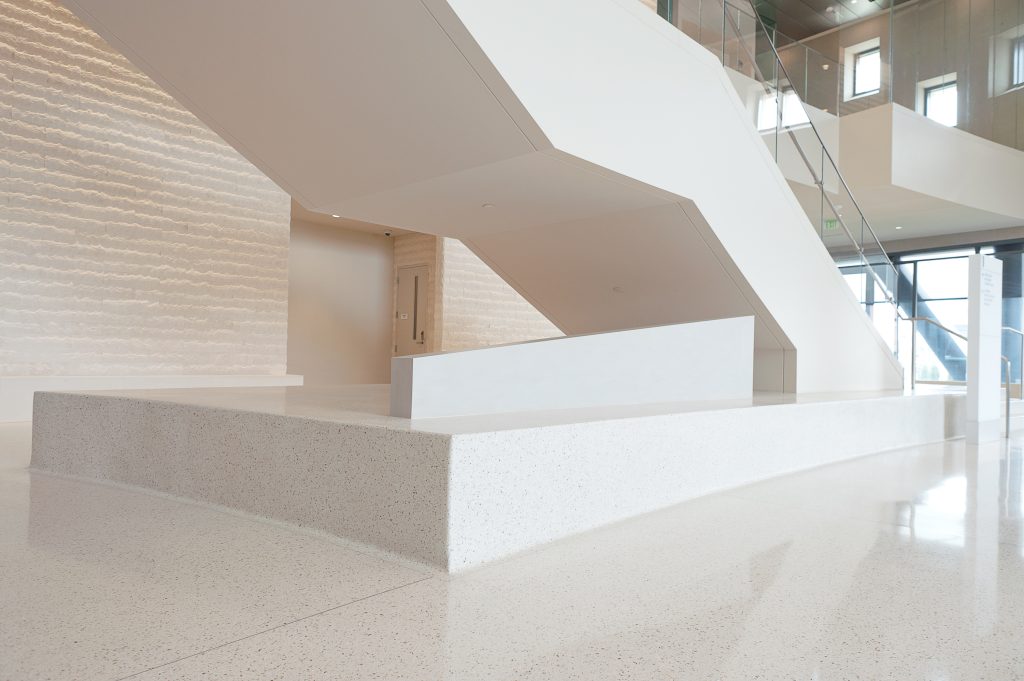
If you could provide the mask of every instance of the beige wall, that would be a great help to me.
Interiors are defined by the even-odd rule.
[[[441,240],[442,284],[442,310],[443,318],[440,349],[446,351],[461,350],[564,335],[558,329],[463,244],[455,239],[445,238]]]
[[[1006,41],[998,38],[1008,32],[1024,36],[1024,0],[923,0],[902,5],[892,16],[887,12],[863,21],[851,23],[804,41],[810,48],[842,63],[844,49],[874,37],[880,38],[883,83],[879,94],[842,102],[841,114],[851,113],[882,104],[891,101],[913,110],[919,105],[919,83],[954,73],[958,84],[959,127],[971,133],[1024,151],[1024,88],[1008,90],[1009,52],[996,49],[1001,44],[1005,49]],[[827,73],[813,67],[805,69],[798,48],[791,48],[786,56],[791,75],[807,73],[811,87],[809,102],[821,108],[835,88],[834,69]]]
[[[429,268],[428,284],[430,295],[427,306],[428,328],[424,353],[462,350],[563,335],[559,330],[458,240],[421,234],[408,234],[395,238],[394,272],[404,266],[425,265]]]
[[[392,287],[393,243],[388,237],[295,220],[291,227],[288,339],[288,372],[305,376],[305,385],[324,385],[354,383],[385,383],[389,381],[392,331]]]
[[[427,324],[423,353],[460,350],[562,335],[560,331],[546,319],[458,240],[419,234],[404,234],[393,238],[293,220],[291,240],[288,342],[288,372],[305,376],[306,385],[389,382],[390,357],[394,354],[396,286],[398,268],[423,265],[428,268]]]
[[[0,375],[282,374],[286,369],[289,197],[62,7],[48,0],[0,0]]]

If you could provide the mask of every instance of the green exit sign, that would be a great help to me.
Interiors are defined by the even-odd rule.
[[[838,219],[825,219],[823,224],[823,228],[825,232],[837,231],[839,226]]]

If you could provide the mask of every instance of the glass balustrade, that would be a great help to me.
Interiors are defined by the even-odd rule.
[[[842,65],[767,28],[750,6],[710,0],[675,3],[673,23],[719,57],[761,137],[787,180],[829,252],[837,259],[856,267],[856,275],[847,276],[847,283],[859,282],[855,295],[884,339],[895,353],[899,337],[895,294],[898,275],[838,169],[838,112]]]
[[[971,0],[957,5],[950,0],[911,0],[886,7],[866,18],[837,17],[838,28],[798,42],[768,24],[744,0],[660,0],[657,8],[677,27],[719,57],[763,139],[848,284],[884,339],[903,351],[901,359],[909,367],[911,353],[915,354],[918,380],[963,381],[965,346],[960,340],[929,324],[899,324],[900,317],[925,316],[962,332],[966,323],[966,273],[939,273],[939,269],[966,268],[966,257],[945,258],[950,263],[915,261],[895,268],[839,171],[839,119],[892,101],[944,124],[950,124],[1006,145],[1024,149],[1024,0]],[[1004,291],[1010,327],[1021,327],[1022,285]],[[1002,353],[1012,359],[1014,376],[1020,376],[1023,338],[1007,332]],[[1022,270],[1020,250],[998,254],[1012,273]],[[942,282],[957,282],[954,290],[944,290]]]
[[[1024,150],[1024,0],[879,0],[856,16],[840,3],[829,6],[834,28],[796,40],[771,24],[766,29],[788,78],[786,86],[799,96],[810,118],[853,115],[891,102],[917,112],[941,124],[958,128],[1009,147]],[[729,32],[722,27],[721,3],[717,0],[662,0],[659,4],[678,28],[719,55],[723,51],[716,45]],[[780,2],[762,6],[779,25],[800,26],[802,17],[789,13]],[[754,36],[745,22],[754,19],[752,7],[733,1],[740,36]],[[752,54],[770,61],[762,44],[749,44]],[[769,62],[764,64],[766,75],[771,70]]]

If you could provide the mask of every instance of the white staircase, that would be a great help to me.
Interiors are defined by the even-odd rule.
[[[634,0],[428,0],[400,4],[366,0],[306,3],[68,0],[71,9],[308,208],[376,223],[460,238],[566,333],[576,333],[755,315],[755,386],[760,389],[814,392],[902,387],[901,367],[853,297],[749,116],[718,59]]]

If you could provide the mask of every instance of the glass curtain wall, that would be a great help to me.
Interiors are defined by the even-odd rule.
[[[1003,326],[1020,330],[1024,321],[1024,302],[1021,297],[1024,286],[1024,243],[974,246],[949,250],[893,256],[899,272],[897,298],[901,313],[906,317],[928,317],[963,335],[967,335],[968,255],[978,252],[992,255],[1003,261]],[[911,352],[916,358],[917,382],[961,383],[966,381],[966,343],[927,323],[910,324],[902,323],[899,342],[901,360],[909,370]],[[874,300],[874,284],[859,265],[840,266],[844,278],[870,315]],[[1011,360],[1011,383],[1020,389],[1022,361],[1022,337],[1012,332],[1003,331],[1002,354]]]

